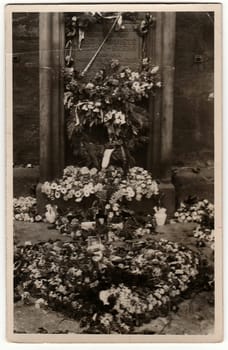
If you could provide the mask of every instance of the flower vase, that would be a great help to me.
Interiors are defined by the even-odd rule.
[[[51,224],[54,224],[57,218],[57,207],[58,206],[54,205],[47,204],[46,207],[45,217],[47,222]]]
[[[154,216],[156,221],[157,226],[163,226],[165,224],[167,217],[166,209],[165,208],[161,208],[159,209],[155,209],[155,211],[156,211]]]

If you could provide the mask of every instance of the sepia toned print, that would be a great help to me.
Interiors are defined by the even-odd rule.
[[[7,181],[7,270],[9,278],[7,307],[9,340],[23,342],[212,342],[222,341],[223,328],[222,324],[221,183],[221,56],[220,5],[115,5],[91,5],[46,5],[42,6],[8,5],[6,11],[7,35],[6,55],[7,81]]]

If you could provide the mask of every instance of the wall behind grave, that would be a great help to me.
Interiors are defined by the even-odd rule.
[[[209,94],[214,91],[213,70],[214,49],[213,42],[213,18],[212,14],[204,13],[177,13],[176,32],[175,78],[174,115],[174,160],[179,164],[193,161],[213,159],[213,152],[214,144],[213,140],[214,118],[213,102],[208,99]]]
[[[34,13],[14,13],[13,16],[13,132],[14,138],[13,140],[14,164],[39,163],[39,61],[38,14]]]
[[[213,158],[213,101],[208,100],[209,93],[213,91],[213,18],[204,13],[177,13],[175,88],[174,113],[174,161],[178,164],[185,164],[187,160],[194,161]],[[13,15],[13,49],[14,53],[13,74],[13,99],[14,163],[21,164],[30,162],[39,163],[39,61],[38,14],[32,13],[18,13]],[[90,52],[82,51],[80,55],[86,54],[86,65],[90,57]],[[202,60],[201,64],[198,59]]]
[[[92,76],[99,70],[105,67],[105,65],[113,59],[118,59],[121,65],[126,65],[133,69],[137,69],[142,56],[142,39],[135,31],[134,27],[140,23],[140,16],[136,22],[130,21],[124,21],[124,25],[125,29],[116,31],[114,29],[108,38],[90,69],[88,70],[87,75],[88,77]],[[82,49],[78,50],[78,38],[75,38],[73,54],[75,63],[74,65],[76,70],[82,71],[90,61],[103,41],[112,26],[112,21],[108,20],[102,24],[96,24],[91,27],[89,27],[85,34],[85,38],[82,44]],[[142,19],[143,15],[141,15]]]

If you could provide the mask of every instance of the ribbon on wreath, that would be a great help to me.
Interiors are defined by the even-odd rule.
[[[112,149],[106,149],[104,152],[102,162],[102,169],[103,169],[107,168],[110,162],[111,156],[114,150],[114,148],[110,148]]]

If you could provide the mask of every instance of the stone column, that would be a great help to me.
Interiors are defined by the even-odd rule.
[[[64,166],[64,111],[63,98],[64,88],[63,84],[64,58],[64,20],[63,13],[40,13],[39,34],[39,43],[40,65],[39,63],[40,75],[40,181],[41,183],[47,180],[51,180],[60,175]],[[40,183],[37,188],[38,208],[42,197],[40,194]]]
[[[40,57],[40,177],[41,181],[50,180],[60,175],[64,165],[64,117],[63,94],[64,90],[63,85],[64,53],[64,21],[62,13],[40,13],[39,47]]]
[[[156,96],[150,96],[149,107],[150,122],[149,135],[149,139],[147,159],[147,166],[150,171],[152,171],[152,175],[157,178],[160,178],[160,169],[161,147],[161,100],[162,96],[161,89],[157,89]],[[156,15],[156,25],[155,29],[151,27],[148,36],[148,55],[151,59],[154,64],[159,66],[162,71],[162,32],[163,26],[162,13],[157,12]]]
[[[175,32],[176,16],[175,12],[164,12],[163,15],[163,50],[162,59],[163,81],[162,106],[161,133],[161,177],[164,182],[171,182],[172,151],[173,145],[173,111],[174,97],[173,93],[174,87],[174,74],[175,66],[174,68],[175,48]]]
[[[151,33],[148,36],[148,47],[152,46],[148,53],[154,63],[160,67],[162,76],[162,82],[163,86],[161,90],[157,92],[155,97],[151,97],[149,109],[150,117],[150,123],[148,153],[148,169],[151,170],[153,177],[161,179],[160,187],[160,191],[164,196],[162,200],[162,203],[167,209],[169,216],[171,216],[175,209],[175,190],[171,180],[172,150],[173,126],[173,97],[174,75],[175,32],[175,12],[162,12],[160,13],[156,13],[156,29],[151,29]]]

